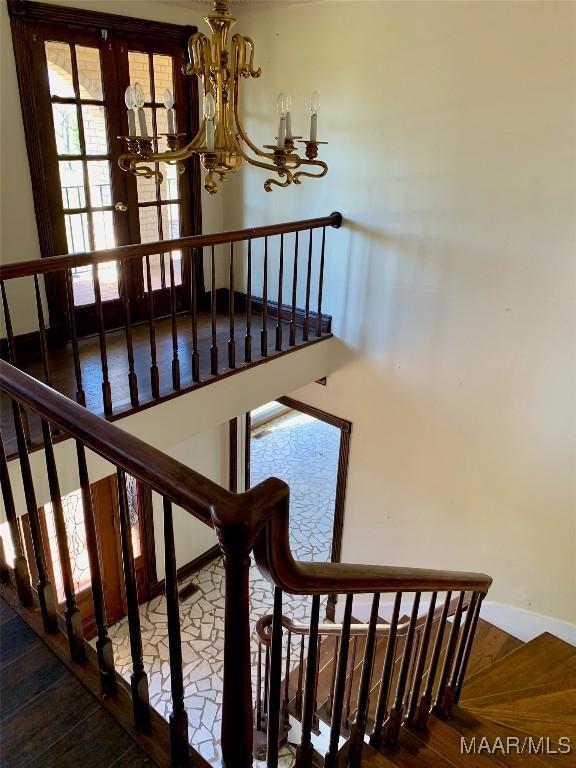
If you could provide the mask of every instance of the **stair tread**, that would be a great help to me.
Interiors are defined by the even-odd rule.
[[[392,762],[386,757],[367,744],[364,744],[362,752],[361,764],[361,768],[396,768],[396,764]],[[347,758],[348,750],[348,744],[345,744],[340,750],[338,754],[337,763],[338,768],[347,768],[348,764]]]
[[[461,702],[464,703],[475,698],[506,691],[519,690],[526,687],[526,681],[529,680],[535,685],[546,682],[553,684],[570,678],[576,671],[576,648],[548,633],[545,633],[503,657],[486,669],[480,671],[465,681],[462,692]]]
[[[484,718],[498,724],[515,728],[525,733],[538,737],[544,735],[552,739],[558,739],[562,737],[576,738],[576,689],[568,690],[535,697],[528,697],[494,707],[478,710],[467,709]]]
[[[467,678],[471,678],[476,673],[486,668],[518,648],[524,646],[523,642],[503,630],[480,618],[477,625],[475,637],[467,667]]]
[[[576,679],[570,679],[554,683],[545,683],[538,686],[534,686],[489,694],[484,696],[466,700],[466,707],[470,709],[481,709],[516,701],[522,698],[533,697],[571,690],[576,687]]]
[[[461,734],[445,722],[432,715],[428,721],[428,725],[426,729],[413,731],[413,736],[421,741],[431,749],[441,754],[455,768],[501,768],[502,764],[494,755],[481,753],[473,756],[465,753],[461,747]]]
[[[461,706],[455,706],[452,711],[451,718],[447,721],[442,721],[435,717],[431,717],[428,722],[430,738],[435,738],[435,732],[443,728],[448,728],[465,737],[469,743],[472,737],[476,737],[477,740],[486,739],[489,744],[493,745],[497,739],[504,740],[509,736],[522,736],[522,732],[511,726],[496,723],[471,713]],[[510,768],[542,768],[550,763],[541,756],[533,754],[517,754],[511,753],[506,755],[498,754],[489,756],[497,766],[499,764]],[[455,739],[455,749],[461,750],[460,741]],[[478,755],[469,755],[475,759],[479,757]]]
[[[387,746],[382,744],[376,748],[378,752],[386,757],[391,763],[399,768],[453,768],[453,763],[439,751],[415,736],[403,726],[400,730],[397,744],[393,746]],[[494,768],[494,762],[491,767]]]

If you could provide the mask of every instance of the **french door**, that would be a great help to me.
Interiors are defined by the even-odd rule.
[[[194,234],[200,229],[197,175],[189,168],[180,176],[173,166],[163,166],[164,180],[137,178],[120,170],[117,160],[126,147],[118,137],[128,132],[124,90],[139,81],[146,95],[145,112],[150,136],[167,132],[163,95],[166,88],[174,94],[177,130],[189,134],[196,126],[197,96],[180,72],[185,59],[184,41],[190,31],[183,28],[181,38],[102,28],[35,21],[27,27],[34,101],[39,120],[35,129],[39,137],[49,221],[49,245],[44,247],[44,255],[79,253]],[[97,277],[102,303],[103,322],[106,328],[119,327],[124,319],[123,291],[129,298],[134,322],[147,317],[150,289],[153,293],[156,316],[170,312],[170,287],[173,279],[179,311],[189,308],[191,269],[189,254],[178,251],[129,262],[123,272],[115,260],[93,267],[79,267],[72,272],[72,289],[78,333],[87,335],[99,329],[94,283]],[[51,324],[63,320],[67,291],[63,278],[49,277],[47,288]],[[166,150],[164,137],[156,142],[155,150]]]

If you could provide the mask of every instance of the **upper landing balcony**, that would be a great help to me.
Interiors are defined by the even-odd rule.
[[[331,337],[331,317],[321,312],[325,265],[329,264],[330,241],[343,219],[338,212],[325,217],[237,231],[128,246],[115,249],[0,265],[0,283],[4,321],[1,357],[107,419],[121,418]],[[2,400],[2,430],[9,458],[17,454],[10,404]],[[37,418],[31,414],[25,421],[29,446],[41,444],[41,425]]]

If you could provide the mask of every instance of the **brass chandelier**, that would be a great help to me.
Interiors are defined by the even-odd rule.
[[[278,98],[279,128],[275,143],[260,149],[249,138],[240,119],[240,78],[259,78],[262,70],[254,68],[254,41],[249,37],[234,33],[228,50],[229,31],[237,20],[229,13],[226,0],[214,0],[213,9],[205,18],[212,32],[211,40],[201,32],[195,33],[188,41],[190,62],[181,69],[185,75],[196,75],[201,79],[203,87],[203,118],[196,136],[185,146],[179,147],[181,134],[176,131],[172,94],[167,90],[163,96],[167,114],[167,151],[155,152],[153,143],[159,138],[148,134],[144,112],[144,95],[139,83],[126,89],[125,100],[128,111],[129,136],[120,137],[126,142],[128,151],[120,156],[119,163],[122,170],[162,182],[163,174],[154,167],[158,163],[174,164],[180,173],[185,172],[183,161],[197,154],[206,172],[204,180],[205,190],[214,195],[228,173],[238,171],[244,161],[274,174],[277,178],[268,178],[264,183],[264,190],[272,191],[273,186],[285,188],[292,184],[300,184],[304,177],[321,178],[328,172],[327,163],[317,159],[319,144],[326,144],[317,140],[319,102],[317,92],[311,96],[309,139],[298,142],[304,145],[304,157],[298,154],[295,143],[302,138],[292,134],[291,117],[292,99],[282,92]]]

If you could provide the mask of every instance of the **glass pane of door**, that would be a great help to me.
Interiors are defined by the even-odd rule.
[[[102,77],[100,48],[63,41],[45,40],[45,49],[60,180],[68,249],[69,254],[115,247],[117,243],[114,221],[110,167],[111,153],[108,144],[107,116]],[[95,302],[92,270],[88,267],[73,269],[73,289],[75,306],[83,306]],[[99,265],[102,301],[119,299],[118,275],[115,261]]]
[[[141,177],[137,178],[137,193],[141,242],[180,238],[181,204],[180,178],[174,166],[156,164],[155,170],[161,170],[164,177],[162,183]],[[169,90],[174,96],[174,58],[160,53],[129,50],[128,55],[130,85],[141,84],[145,97],[145,114],[149,131],[158,137],[154,142],[154,151],[167,151],[166,134],[168,130],[166,110],[164,106],[164,91]],[[150,283],[153,291],[170,288],[170,256],[173,263],[175,287],[182,284],[182,261],[180,252],[169,253],[149,256]],[[144,291],[149,291],[147,263],[143,259]]]

